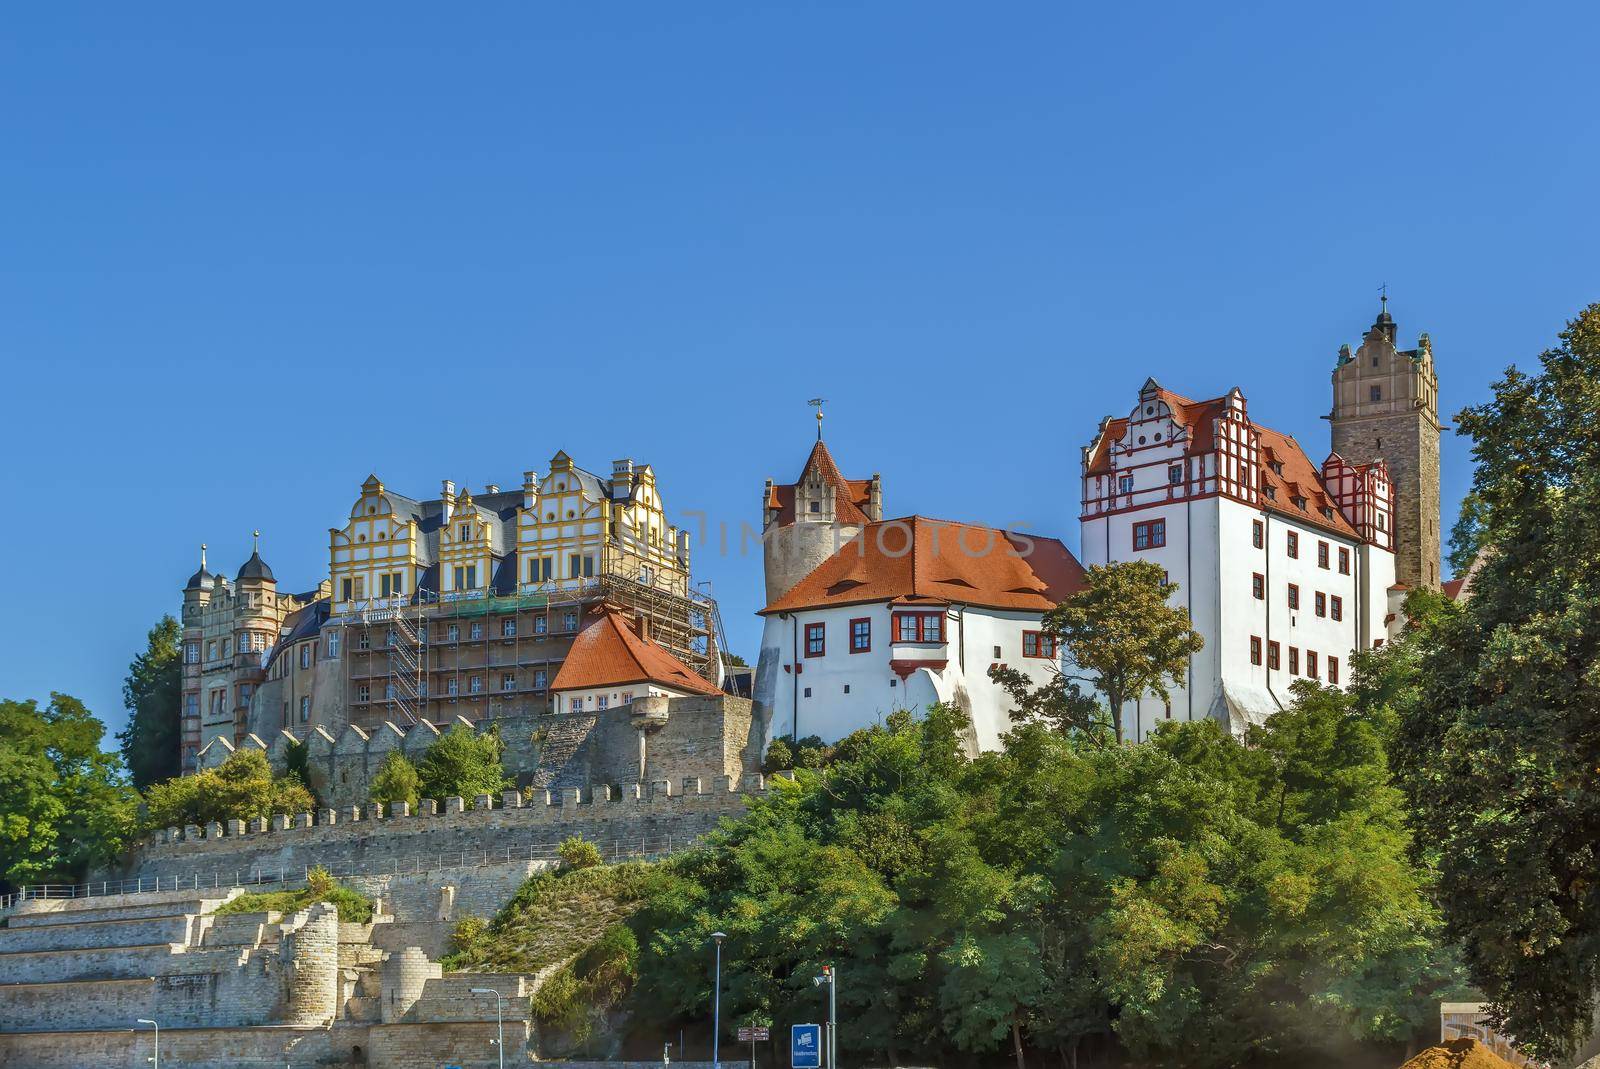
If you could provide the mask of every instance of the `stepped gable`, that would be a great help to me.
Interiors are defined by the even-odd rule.
[[[1263,493],[1261,503],[1265,509],[1309,525],[1321,527],[1359,541],[1360,535],[1345,518],[1323,480],[1320,467],[1313,463],[1293,436],[1269,428],[1252,419],[1246,421],[1258,435],[1263,463],[1257,474]],[[1170,409],[1173,421],[1183,427],[1187,435],[1184,452],[1186,456],[1206,456],[1217,450],[1216,425],[1226,412],[1228,395],[1197,402],[1151,382],[1146,388]],[[1088,476],[1112,474],[1112,447],[1127,436],[1129,417],[1105,419],[1090,450],[1084,474]],[[1325,507],[1331,509],[1331,516],[1320,511]]]
[[[722,691],[655,643],[641,636],[613,610],[601,609],[575,639],[551,685],[551,691],[567,691],[635,684],[654,684],[692,695],[720,696]]]
[[[961,604],[1008,610],[1047,612],[1082,587],[1084,574],[1081,564],[1059,540],[1033,535],[1026,536],[985,526],[913,516],[869,525],[791,589],[760,611],[764,614],[841,605],[887,601],[899,604]]]
[[[783,526],[795,521],[795,491],[797,486],[813,479],[834,487],[836,493],[835,500],[836,520],[841,523],[863,525],[869,522],[867,513],[870,497],[871,480],[849,480],[844,478],[823,441],[819,438],[794,484],[771,486],[765,507],[777,510],[776,523]]]

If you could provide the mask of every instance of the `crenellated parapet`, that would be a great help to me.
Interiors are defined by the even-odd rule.
[[[123,877],[219,884],[280,875],[286,880],[298,880],[315,865],[341,876],[415,870],[454,860],[458,863],[550,857],[563,839],[577,835],[594,842],[608,859],[668,854],[685,848],[767,792],[766,778],[758,774],[737,778],[659,777],[648,783],[601,783],[575,787],[515,790],[469,798],[424,799],[419,805],[353,804],[269,819],[162,829],[130,852],[123,866]]]
[[[562,788],[600,782],[650,782],[668,775],[713,782],[718,776],[740,778],[759,768],[762,735],[748,700],[722,695],[686,697],[640,697],[630,704],[584,714],[524,716],[474,722],[463,717],[437,724],[425,721],[403,726],[387,721],[374,726],[347,725],[335,735],[319,725],[296,734],[283,729],[265,738],[247,733],[237,742],[217,737],[199,753],[200,769],[215,769],[240,750],[260,749],[280,775],[288,768],[291,748],[304,743],[308,784],[324,805],[337,809],[368,804],[373,779],[393,751],[417,764],[443,732],[462,726],[474,732],[498,731],[508,774],[519,786]]]

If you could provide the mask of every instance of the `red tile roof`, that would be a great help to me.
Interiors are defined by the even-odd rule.
[[[1250,424],[1259,434],[1263,464],[1260,470],[1261,504],[1265,509],[1310,525],[1329,529],[1352,539],[1360,536],[1344,516],[1323,482],[1320,468],[1312,462],[1294,438],[1250,420]],[[1226,396],[1196,402],[1164,388],[1157,388],[1156,397],[1168,406],[1176,423],[1188,430],[1186,455],[1205,455],[1215,450],[1215,422],[1226,409]],[[1091,449],[1088,475],[1111,473],[1111,444],[1124,438],[1129,422],[1127,418],[1108,419]],[[1296,507],[1291,498],[1305,496],[1306,508]],[[1321,514],[1322,506],[1331,509],[1331,517]],[[1280,464],[1283,470],[1280,476],[1271,464]],[[1267,495],[1266,488],[1271,488],[1276,497]]]
[[[1027,611],[1048,611],[1083,586],[1084,569],[1066,547],[1056,539],[1001,531],[988,527],[914,516],[868,524],[858,538],[849,542],[761,612],[766,613],[871,602],[958,604]]]
[[[692,694],[718,695],[720,690],[658,645],[642,637],[614,611],[606,609],[596,614],[574,641],[551,686],[552,691],[565,691],[635,684],[651,683]]]
[[[1458,600],[1462,588],[1466,581],[1466,576],[1447,580],[1441,584],[1442,591],[1450,600]]]
[[[784,525],[794,521],[795,487],[814,475],[836,489],[836,517],[839,522],[853,524],[865,524],[869,522],[866,513],[869,498],[870,480],[847,480],[842,475],[823,441],[819,438],[794,484],[772,486],[765,507],[778,510],[777,524]]]

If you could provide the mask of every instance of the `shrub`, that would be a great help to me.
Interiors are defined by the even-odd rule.
[[[218,915],[264,912],[294,913],[318,902],[329,902],[335,906],[342,922],[369,924],[373,915],[373,900],[336,881],[327,870],[319,866],[309,871],[307,886],[296,890],[242,894],[213,911]]]
[[[564,839],[558,848],[558,856],[563,866],[570,869],[584,869],[600,865],[604,862],[600,850],[595,844],[577,835]]]
[[[791,770],[794,766],[794,755],[787,739],[782,737],[773,739],[769,745],[762,769],[765,774],[771,775],[777,772]]]
[[[420,780],[417,768],[399,751],[390,751],[372,781],[370,795],[372,801],[388,806],[396,802],[404,802],[415,811],[420,799]]]
[[[259,750],[251,749],[232,754],[219,768],[153,785],[145,794],[146,826],[155,828],[262,818],[306,812],[315,808],[315,800],[296,776],[274,777],[266,755]]]
[[[508,780],[501,762],[504,746],[496,728],[480,735],[459,722],[431,745],[416,767],[421,797],[440,799],[456,796],[469,799],[483,792],[494,796],[506,787]]]

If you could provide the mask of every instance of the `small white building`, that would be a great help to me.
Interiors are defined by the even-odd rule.
[[[1303,676],[1339,686],[1347,681],[1351,652],[1381,644],[1389,635],[1400,589],[1395,587],[1395,492],[1384,460],[1352,465],[1335,453],[1315,465],[1295,439],[1252,421],[1239,388],[1211,400],[1191,401],[1151,381],[1146,382],[1127,417],[1104,420],[1082,460],[1081,556],[1086,565],[1140,559],[1155,562],[1179,588],[1175,602],[1186,607],[1206,645],[1191,658],[1185,687],[1174,691],[1168,704],[1146,697],[1124,710],[1131,737],[1144,739],[1162,720],[1216,718],[1238,733],[1286,705],[1290,683]]]
[[[999,749],[1001,735],[1011,729],[1009,696],[987,676],[992,664],[1021,668],[1043,684],[1060,665],[1055,649],[1039,633],[1042,615],[1081,587],[1083,568],[1059,540],[919,516],[881,520],[881,480],[844,480],[820,438],[796,484],[766,487],[764,543],[768,599],[755,691],[757,704],[767,718],[768,738],[820,736],[828,743],[882,721],[894,710],[920,711],[936,701],[958,705],[972,717],[971,751]]]
[[[630,704],[635,698],[658,696],[663,697],[720,696],[722,691],[639,631],[645,622],[631,624],[610,608],[596,609],[574,641],[551,685],[555,713],[594,712]]]

